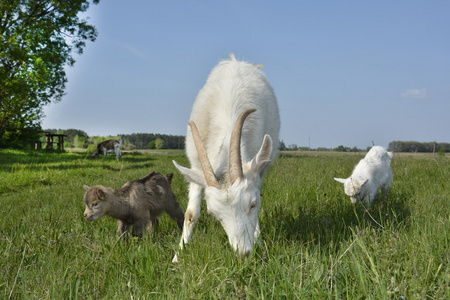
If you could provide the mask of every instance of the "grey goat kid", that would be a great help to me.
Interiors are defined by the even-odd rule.
[[[152,172],[143,178],[127,182],[121,189],[113,189],[98,185],[91,187],[84,185],[86,192],[84,196],[84,201],[86,208],[84,214],[84,218],[88,221],[93,221],[104,216],[109,216],[118,220],[118,234],[122,234],[127,233],[133,224],[132,235],[141,238],[143,233],[143,227],[145,226],[149,232],[154,232],[158,225],[157,217],[166,212],[171,218],[177,222],[179,228],[182,228],[184,220],[184,214],[171,188],[172,173],[165,176],[157,172]]]
[[[90,156],[93,158],[98,158],[99,154],[102,154],[105,158],[107,157],[107,153],[113,153],[115,154],[117,159],[121,158],[121,153],[120,148],[121,144],[121,140],[106,140],[108,141],[104,141],[97,145],[97,147],[93,154]]]

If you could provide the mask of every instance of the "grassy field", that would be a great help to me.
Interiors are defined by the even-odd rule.
[[[342,187],[332,177],[347,177],[364,154],[321,154],[313,153],[281,154],[265,178],[262,189],[263,201],[259,215],[261,227],[260,243],[248,258],[241,260],[234,254],[219,223],[202,208],[202,215],[194,230],[192,241],[180,255],[178,265],[170,262],[178,246],[181,233],[170,218],[162,216],[156,235],[144,235],[144,240],[127,243],[117,238],[115,221],[106,217],[93,222],[84,221],[83,184],[91,185],[100,184],[117,189],[127,181],[139,178],[152,171],[175,174],[172,186],[184,210],[187,204],[187,185],[172,163],[172,158],[182,165],[189,165],[182,151],[170,151],[163,153],[125,153],[121,162],[112,158],[91,160],[88,154],[81,152],[52,153],[0,150],[0,299],[137,299],[162,298],[197,299],[205,298],[224,299],[448,299],[450,295],[450,157],[401,155],[395,154],[392,163],[394,179],[389,198],[377,201],[368,211],[361,206],[352,206]]]

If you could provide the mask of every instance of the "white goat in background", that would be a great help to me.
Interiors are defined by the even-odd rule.
[[[243,258],[251,252],[255,238],[259,233],[258,213],[261,203],[260,187],[263,175],[278,152],[280,123],[278,104],[272,88],[263,73],[259,70],[260,66],[236,60],[232,53],[230,59],[220,62],[211,72],[205,85],[199,93],[193,106],[186,137],[186,153],[190,161],[191,169],[180,166],[174,161],[175,165],[190,183],[189,188],[189,201],[185,216],[180,248],[190,241],[193,229],[199,217],[202,191],[204,189],[207,210],[219,220],[228,236],[231,245]],[[176,254],[173,262],[177,261]]]
[[[366,205],[370,206],[378,194],[380,188],[387,194],[393,178],[391,167],[391,158],[393,157],[393,153],[380,146],[373,146],[362,160],[355,167],[351,176],[345,179],[339,178],[333,178],[337,181],[344,184],[345,193],[350,196],[351,202],[355,205],[359,201],[363,201]]]

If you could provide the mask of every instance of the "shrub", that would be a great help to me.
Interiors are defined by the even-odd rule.
[[[164,144],[165,144],[163,139],[159,138],[155,140],[155,148],[158,149],[162,149],[164,148]]]
[[[86,152],[89,153],[93,154],[96,149],[96,145],[92,144],[89,144],[87,148]]]

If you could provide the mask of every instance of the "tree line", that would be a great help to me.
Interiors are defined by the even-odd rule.
[[[388,146],[388,150],[398,152],[409,152],[432,153],[441,153],[450,152],[450,143],[425,142],[407,141],[391,141]],[[293,144],[286,146],[282,140],[280,143],[280,150],[289,151],[324,151],[347,152],[360,152],[369,151],[372,147],[368,147],[365,149],[358,149],[356,146],[352,148],[345,146],[341,145],[335,148],[327,148],[321,147],[317,148],[301,147]]]
[[[425,142],[407,141],[393,141],[389,143],[389,149],[398,152],[416,152],[429,153],[446,152],[450,152],[450,143]]]
[[[89,136],[85,131],[76,129],[46,129],[45,132],[49,132],[53,134],[62,134],[67,135],[64,142],[64,148],[73,148],[94,149],[97,145],[103,141],[113,139],[122,140],[122,149],[126,150],[145,149],[184,149],[184,145],[185,137],[177,135],[158,134],[148,133],[121,134],[114,136]],[[45,143],[45,138],[43,135],[40,140]]]
[[[339,147],[332,148],[320,147],[316,148],[312,148],[303,146],[299,146],[296,144],[291,144],[287,146],[286,145],[283,140],[281,141],[280,142],[280,150],[283,151],[325,151],[346,152],[360,152],[369,151],[371,147],[367,147],[365,150],[361,149],[360,149],[355,146],[352,148],[342,145],[337,146]]]
[[[174,135],[146,133],[121,134],[114,136],[89,136],[85,131],[76,129],[46,129],[45,132],[49,132],[55,134],[62,134],[67,135],[64,142],[64,148],[80,148],[94,151],[95,147],[101,142],[106,140],[113,139],[122,140],[122,150],[149,149],[185,149],[185,136],[179,135]],[[389,143],[388,147],[389,151],[402,152],[440,153],[450,152],[450,143],[427,142],[407,141],[393,141]],[[284,142],[280,140],[280,150],[287,151],[324,151],[347,152],[360,152],[369,151],[371,147],[364,149],[358,149],[356,146],[352,148],[343,145],[333,148],[329,148],[321,147],[317,148],[301,147],[294,144],[286,146]],[[45,136],[41,135],[40,141],[45,143]]]
[[[184,145],[185,137],[177,135],[158,134],[148,133],[135,133],[131,134],[120,134],[125,150],[156,148],[163,149],[184,149]],[[163,141],[161,146],[161,140]]]

